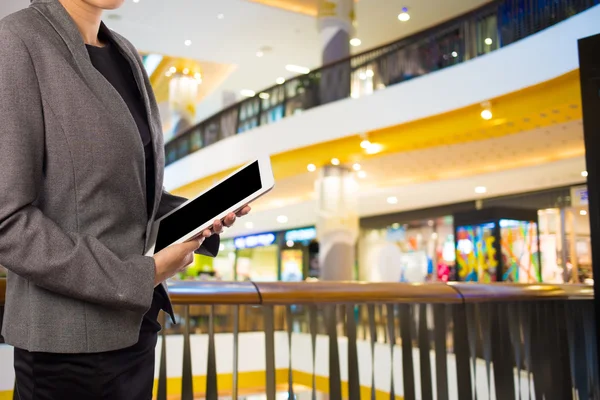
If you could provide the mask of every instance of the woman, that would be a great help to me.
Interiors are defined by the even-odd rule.
[[[217,252],[222,225],[231,226],[236,218],[234,214],[214,223],[212,231],[205,231],[201,239],[167,248],[152,257],[144,257],[148,231],[153,221],[185,201],[162,191],[164,160],[161,126],[157,106],[141,61],[134,47],[118,34],[110,32],[101,22],[102,10],[118,8],[125,0],[33,0],[30,7],[0,21],[0,263],[9,270],[3,332],[6,342],[14,346],[17,396],[20,400],[39,399],[151,399],[159,309],[173,313],[163,282],[190,264],[195,251],[214,256]],[[250,212],[247,206],[239,215]]]

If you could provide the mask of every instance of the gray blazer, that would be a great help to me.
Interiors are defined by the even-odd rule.
[[[155,268],[154,259],[144,256],[149,229],[153,221],[185,200],[163,192],[164,153],[159,111],[140,57],[130,42],[115,33],[110,33],[117,46],[130,62],[147,110],[153,139],[157,190],[152,215],[148,218],[146,205],[144,156],[143,147],[135,122],[117,91],[93,66],[77,27],[58,0],[33,0],[31,6],[0,21],[0,263],[8,269],[7,294],[2,333],[7,343],[31,351],[62,353],[93,353],[123,348],[136,344],[143,315],[151,306]],[[204,254],[216,255],[218,236],[204,243]]]

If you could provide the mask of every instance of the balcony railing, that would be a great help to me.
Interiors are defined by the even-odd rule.
[[[331,400],[373,398],[440,400],[481,398],[505,400],[527,398],[562,400],[600,398],[592,287],[576,285],[458,284],[343,283],[329,282],[299,283],[269,283],[175,282],[170,287],[171,298],[177,307],[182,333],[172,337],[183,343],[182,354],[173,354],[174,343],[163,329],[161,342],[157,398],[206,399],[240,398],[240,358],[247,366],[249,357],[259,358],[265,371],[257,390],[274,400],[278,390],[286,392],[292,400],[300,388],[308,388],[308,394],[327,393]],[[167,386],[167,359],[182,359],[180,393]],[[240,329],[240,321],[252,314],[253,325],[250,339]],[[192,367],[205,370],[205,376],[200,381],[194,377]],[[231,371],[220,371],[226,365],[222,350],[227,350]],[[230,326],[226,335],[215,333],[219,327]],[[204,321],[192,315],[204,313],[208,316]],[[228,322],[218,319],[217,314],[228,315]],[[0,279],[0,308],[4,283]]]
[[[177,136],[166,145],[166,163],[170,164],[192,153],[228,137],[243,133],[259,126],[270,124],[318,106],[350,97],[356,98],[404,81],[452,66],[485,54],[524,38],[562,21],[595,5],[600,4],[600,0],[496,0],[476,10],[406,38],[317,69],[261,91],[254,97],[246,99],[225,109]]]

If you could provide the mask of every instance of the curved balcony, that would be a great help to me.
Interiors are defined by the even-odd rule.
[[[347,98],[357,98],[399,83],[456,65],[499,49],[551,26],[599,4],[600,0],[541,0],[534,2],[520,2],[512,0],[496,0],[476,10],[406,38],[317,69],[261,91],[256,96],[244,100],[225,109],[178,136],[166,144],[166,164],[170,164],[190,154],[226,138],[293,116],[316,107]]]

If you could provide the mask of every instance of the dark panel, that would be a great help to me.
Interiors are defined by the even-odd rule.
[[[447,332],[446,305],[441,304],[439,305],[433,305],[434,309],[434,333],[435,349],[436,371],[436,378],[437,400],[449,400],[448,377],[448,369],[447,360],[448,356],[447,351]]]
[[[456,361],[458,399],[473,399],[473,394],[471,381],[470,364],[469,337],[467,327],[467,322],[466,309],[465,305],[452,305],[454,328],[454,346]]]
[[[401,304],[399,308],[400,327],[402,346],[403,371],[404,393],[404,400],[416,400],[414,373],[414,368],[412,348],[412,331],[411,326],[413,322],[412,306],[408,304]]]

